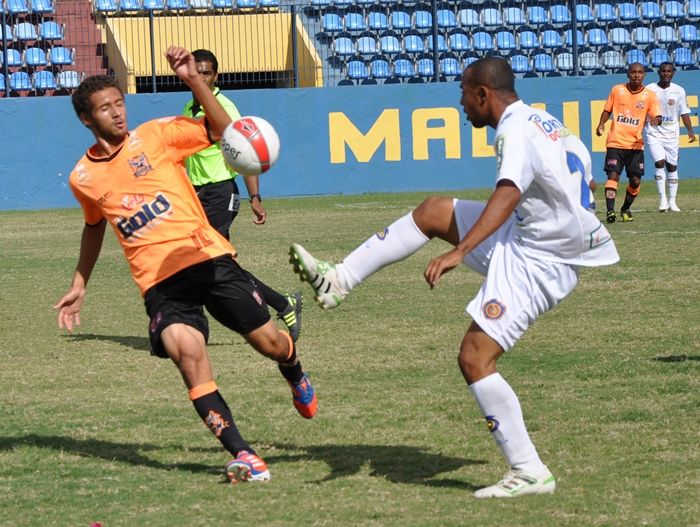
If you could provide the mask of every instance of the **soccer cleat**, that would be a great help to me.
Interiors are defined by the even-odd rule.
[[[620,210],[622,219],[623,222],[630,222],[634,221],[634,219],[630,210],[629,209],[627,210]]]
[[[270,472],[265,462],[258,455],[245,451],[240,451],[235,459],[229,461],[226,465],[226,474],[232,484],[243,482],[266,482],[270,480]]]
[[[292,339],[295,344],[301,334],[303,300],[301,292],[296,292],[291,295],[285,295],[288,301],[288,306],[282,311],[277,313],[277,318],[283,322],[287,328]]]
[[[661,197],[660,200],[658,210],[659,208],[659,212],[666,212],[669,208],[669,204],[666,198],[667,197]]]
[[[607,223],[610,224],[615,223],[616,219],[616,215],[614,211],[607,211],[606,218]]]
[[[293,266],[295,272],[300,276],[301,280],[309,283],[313,288],[315,292],[315,301],[324,309],[330,309],[338,306],[347,294],[347,291],[341,286],[335,264],[330,263],[322,260],[316,259],[301,246],[297,244],[292,244],[289,251],[290,257],[290,262]]]
[[[529,473],[523,470],[512,469],[505,475],[503,479],[494,485],[477,490],[473,495],[477,498],[512,498],[526,495],[541,494],[550,494],[555,491],[556,483],[554,477],[546,466],[540,474],[535,474]]]
[[[680,212],[681,210],[674,201],[670,201],[669,203],[669,207],[671,211],[676,212]]]
[[[292,391],[293,399],[293,404],[301,416],[307,419],[310,419],[314,417],[317,411],[318,400],[315,391],[306,374],[305,373],[299,382],[293,383],[288,381]]]

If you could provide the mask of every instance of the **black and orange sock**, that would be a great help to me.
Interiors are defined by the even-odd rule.
[[[605,189],[606,207],[608,212],[614,211],[617,192],[618,184],[617,180],[608,179],[605,185]]]
[[[640,192],[640,187],[634,188],[628,185],[626,191],[625,200],[621,210],[629,210],[632,204]]]
[[[246,441],[241,436],[236,426],[231,412],[227,404],[219,392],[215,382],[212,381],[196,386],[189,390],[189,396],[197,412],[207,426],[219,440],[226,450],[230,452],[234,457],[243,449],[254,454],[254,451]]]
[[[293,383],[298,383],[302,378],[304,373],[300,362],[297,357],[295,344],[288,333],[283,331],[279,331],[288,339],[289,345],[289,353],[286,360],[278,363],[279,370],[285,379]]]
[[[275,311],[280,312],[284,311],[288,305],[288,301],[286,297],[273,289],[261,281],[247,270],[245,272],[247,276],[255,285],[262,295],[268,305],[272,307]]]

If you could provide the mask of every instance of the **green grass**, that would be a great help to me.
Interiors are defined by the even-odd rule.
[[[310,289],[299,284],[286,259],[289,242],[300,242],[321,257],[337,260],[370,235],[417,205],[426,194],[375,195],[267,200],[268,225],[254,227],[247,209],[236,222],[234,238],[244,265],[275,288],[287,291],[302,287],[307,301],[299,353],[320,394],[319,415],[309,422],[298,417],[291,404],[289,391],[273,364],[255,353],[240,337],[213,322],[210,351],[220,389],[232,407],[239,427],[270,465],[273,480],[267,485],[226,485],[221,472],[227,456],[194,413],[176,368],[168,361],[149,357],[145,313],[120,251],[111,233],[93,276],[79,330],[71,336],[58,331],[51,306],[66,289],[75,266],[82,223],[79,209],[0,213],[0,265],[3,275],[0,291],[0,524],[11,526],[86,526],[98,520],[105,526],[285,525],[370,526],[583,526],[696,525],[700,522],[698,432],[700,341],[700,180],[682,181],[679,214],[657,214],[654,185],[646,183],[636,205],[636,222],[610,226],[623,262],[613,267],[584,270],[578,289],[559,307],[541,318],[498,366],[519,395],[535,445],[558,479],[557,494],[510,501],[478,501],[471,497],[472,490],[494,482],[507,469],[456,366],[457,347],[470,321],[463,308],[477,291],[482,278],[464,268],[453,271],[431,292],[421,277],[428,260],[448,247],[434,241],[416,255],[371,277],[336,310],[324,313],[313,304]],[[462,192],[463,197],[483,199],[489,192]]]

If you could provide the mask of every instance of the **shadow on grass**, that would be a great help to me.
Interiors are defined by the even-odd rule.
[[[100,458],[111,462],[115,461],[133,465],[165,470],[183,470],[195,473],[221,474],[221,467],[194,463],[161,463],[144,456],[141,452],[161,450],[165,447],[144,443],[118,443],[93,439],[78,439],[62,436],[44,436],[33,434],[17,437],[0,437],[0,451],[10,451],[17,448],[25,447],[44,448],[86,457]]]
[[[74,341],[103,341],[112,342],[133,350],[151,352],[149,337],[107,335],[89,334],[72,334],[64,335],[64,338]],[[210,343],[206,346],[211,347],[233,345],[230,343]]]
[[[322,445],[300,446],[285,444],[272,444],[276,449],[302,451],[302,454],[265,455],[265,459],[268,463],[281,462],[292,462],[304,460],[321,460],[329,466],[332,472],[315,483],[320,483],[360,473],[362,467],[366,465],[370,467],[370,476],[383,478],[394,483],[419,484],[432,487],[461,489],[473,491],[482,488],[461,480],[449,479],[432,479],[441,474],[453,471],[467,465],[480,465],[488,463],[483,460],[472,460],[435,454],[417,447],[409,446],[367,445]]]
[[[681,354],[683,355],[659,356],[655,357],[654,360],[662,362],[673,362],[696,361],[700,361],[700,355],[689,355]]]

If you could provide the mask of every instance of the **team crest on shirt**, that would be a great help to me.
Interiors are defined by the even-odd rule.
[[[642,101],[638,101],[635,106],[636,106],[637,109],[644,109],[644,107],[645,103]]]
[[[666,101],[668,106],[673,106],[675,104],[675,100],[673,99],[669,99]]]
[[[499,421],[492,415],[488,415],[485,417],[488,430],[493,433],[494,432],[498,430],[500,425]]]
[[[505,313],[506,309],[502,303],[495,299],[491,299],[484,303],[482,310],[485,317],[492,320],[496,320],[500,318]]]
[[[216,437],[220,437],[224,429],[229,427],[229,422],[223,418],[219,413],[210,410],[205,420],[205,423],[216,436]]]
[[[145,153],[144,153],[127,161],[133,172],[136,179],[145,175],[153,170],[152,166],[149,163]]]

